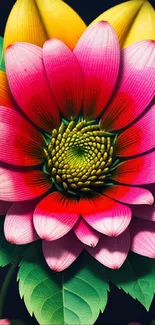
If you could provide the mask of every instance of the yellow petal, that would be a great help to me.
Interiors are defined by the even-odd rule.
[[[108,21],[111,24],[115,31],[118,37],[121,47],[123,43],[125,38],[135,18],[143,3],[143,0],[132,0],[134,1],[129,1],[118,5],[111,8],[103,13],[92,22],[93,23],[102,20]]]
[[[83,21],[73,9],[61,0],[17,0],[11,12],[7,22],[4,39],[4,47],[6,48],[8,45],[18,41],[23,41],[32,43],[37,45],[42,46],[45,41],[49,38],[54,37],[60,39],[72,49],[73,49],[77,41],[85,29],[87,27]]]
[[[72,49],[74,48],[78,40],[86,28],[86,26],[82,19],[79,16],[71,7],[64,2],[60,0],[36,0],[37,5],[40,13],[41,18],[43,22],[47,33],[49,38],[53,37],[61,40]]]
[[[139,12],[130,29],[124,42],[123,47],[129,46],[131,44],[137,41],[139,41],[147,39],[155,40],[155,11],[154,9],[148,1],[146,1],[142,6]]]
[[[13,108],[14,107],[8,84],[6,74],[4,71],[0,71],[0,106],[4,106]]]

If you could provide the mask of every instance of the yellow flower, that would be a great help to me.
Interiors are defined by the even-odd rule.
[[[69,6],[61,0],[17,0],[12,10],[8,19],[5,32],[4,43],[5,48],[10,44],[15,43],[13,42],[23,41],[35,44],[41,47],[47,39],[54,37],[62,40],[69,47],[73,49],[79,38],[86,28],[86,25],[76,12]]]
[[[112,25],[116,32],[118,36],[121,47],[125,47],[137,41],[149,39],[155,40],[155,13],[154,9],[148,1],[142,0],[132,0],[118,5],[108,10],[95,19],[92,23],[102,20],[106,20]]]

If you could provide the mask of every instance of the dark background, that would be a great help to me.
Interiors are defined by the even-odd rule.
[[[122,291],[118,289],[111,285],[111,291],[109,295],[109,300],[105,312],[97,319],[96,325],[126,325],[131,321],[135,322],[139,322],[143,325],[150,325],[151,321],[155,318],[155,299],[148,313],[142,305],[127,295]],[[11,319],[20,319],[24,321],[27,325],[35,325],[39,324],[34,320],[36,319],[31,318],[27,312],[25,307],[23,301],[20,300],[18,293],[18,286],[16,282],[16,274],[12,281],[6,298],[5,305],[4,313],[3,317]],[[90,0],[66,0],[67,3],[77,11],[87,24],[89,23],[101,13],[106,10],[115,5],[120,3],[122,0],[101,0],[103,1],[97,0],[92,1]],[[16,0],[1,0],[0,25],[0,35],[3,36],[4,32],[5,24],[10,11],[12,7]],[[7,272],[8,267],[0,269],[0,282],[1,284]],[[151,0],[151,4],[155,7],[155,1]]]

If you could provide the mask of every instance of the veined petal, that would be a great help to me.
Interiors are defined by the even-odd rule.
[[[55,37],[63,41],[72,49],[75,45],[86,27],[85,23],[83,21],[73,9],[64,2],[60,0],[28,0],[24,1],[20,0],[17,0],[11,12],[7,22],[6,27],[4,39],[5,43],[5,48],[9,45],[16,42],[26,42],[42,46],[46,40],[52,37]]]
[[[17,112],[11,108],[1,107],[0,105],[0,144],[1,142],[0,151],[0,161],[15,165],[24,166],[31,166],[41,164],[43,160],[43,148],[45,144],[43,139],[41,135],[37,129],[36,129]]]
[[[144,1],[142,0],[138,0],[140,1],[128,1],[115,6],[111,8],[104,12],[93,21],[92,24],[102,20],[107,21],[109,22],[114,29],[118,37],[121,46],[123,45],[125,38],[133,23],[137,15],[137,14],[141,7]]]
[[[131,251],[132,251],[138,254],[152,258],[155,258],[155,223],[151,221],[145,220],[141,220],[137,218],[133,218],[132,222],[129,227],[131,239]]]
[[[80,110],[82,105],[83,95],[83,81],[80,66],[76,57],[73,53],[65,44],[60,41],[55,39],[51,39],[44,44],[43,51],[43,58],[47,76],[52,92],[59,107],[62,113],[66,116],[70,118],[72,116],[77,116]]]
[[[21,108],[28,117],[39,127],[46,131],[51,132],[52,128],[59,125],[59,112],[49,86],[47,80],[43,63],[43,53],[42,49],[34,45],[26,43],[16,43],[16,44],[9,46],[6,52],[6,67],[7,75],[10,87],[13,95],[16,101]]]
[[[139,154],[143,153],[154,148],[155,148],[155,105],[154,104],[149,110],[141,119],[126,130],[122,133],[121,133],[117,139],[116,146],[117,144],[116,153],[117,157],[130,157]]]
[[[55,192],[50,194],[43,199],[37,206],[35,210],[33,219],[35,228],[39,236],[44,239],[48,241],[59,239],[71,230],[77,221],[79,217],[78,204],[77,200],[67,198],[59,192]]]
[[[18,245],[30,243],[39,239],[39,237],[36,232],[33,225],[33,213],[37,203],[36,201],[30,202],[31,201],[27,201],[25,202],[21,202],[12,204],[5,218],[4,227],[4,233],[7,240],[13,244],[17,244]]]
[[[4,71],[0,71],[0,106],[11,107],[9,108],[14,108],[14,104],[12,98],[11,99],[11,94],[10,92],[8,83],[6,73]]]
[[[115,94],[105,113],[102,118],[102,127],[109,131],[116,130],[120,129],[126,126],[136,119],[144,110],[148,105],[154,97],[155,81],[155,41],[143,41],[134,44],[128,47],[122,51],[122,64],[120,76],[120,81]]]
[[[0,216],[5,215],[11,206],[13,204],[10,202],[0,201]]]
[[[154,9],[148,1],[144,1],[143,4],[140,9],[137,16],[132,25],[128,31],[127,35],[123,44],[123,47],[126,47],[135,42],[147,39],[154,40],[155,40],[155,13]]]
[[[99,244],[95,247],[94,248],[86,247],[87,251],[96,259],[102,264],[112,269],[117,269],[121,267],[127,257],[130,247],[130,237],[128,229],[119,236],[115,238],[104,236],[100,239]]]
[[[37,170],[33,171],[17,171],[10,168],[12,167],[6,168],[8,167],[1,166],[0,169],[0,200],[5,201],[15,202],[29,200],[40,196],[48,191],[51,187],[51,182],[48,178],[46,174],[41,171]]]
[[[92,199],[86,198],[88,199],[80,199],[79,208],[80,206],[80,213],[86,222],[92,227],[96,230],[100,232],[109,236],[114,237],[119,236],[128,226],[131,220],[132,214],[131,215],[131,210],[130,208],[111,199],[101,195]]]
[[[155,151],[152,152],[143,156],[137,157],[139,158],[130,159],[122,163],[120,163],[111,177],[114,180],[120,183],[126,184],[137,185],[142,185],[151,183],[155,182]]]
[[[64,270],[72,264],[83,250],[83,246],[82,244],[77,238],[74,233],[72,231],[68,233],[68,234],[61,238],[50,242],[43,240],[43,251],[45,259],[50,268],[54,271],[59,272]]]
[[[106,22],[101,21],[95,24],[88,28],[82,36],[75,47],[74,52],[81,66],[83,74],[84,82],[84,116],[93,118],[100,114],[107,103],[113,91],[117,78],[119,69],[120,55],[120,51],[118,41],[116,36],[111,26]]]
[[[151,192],[145,189],[136,187],[126,186],[118,185],[115,185],[108,187],[104,190],[103,194],[115,200],[117,200],[123,203],[140,205],[145,204],[150,204],[150,205],[154,202],[154,198]]]
[[[95,247],[98,243],[100,238],[100,233],[96,231],[92,228],[81,218],[80,218],[74,227],[74,231],[77,237],[82,243],[91,247]]]

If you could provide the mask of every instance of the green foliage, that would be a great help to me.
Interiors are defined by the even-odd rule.
[[[3,39],[4,38],[0,37],[0,70],[6,71],[5,70],[5,63],[4,59],[3,44]]]
[[[25,304],[31,315],[34,314],[39,324],[52,324],[56,325],[61,324],[68,324],[72,325],[81,324],[93,324],[99,315],[100,311],[104,312],[107,302],[107,297],[109,288],[106,268],[101,265],[86,253],[82,254],[78,260],[69,268],[65,271],[60,273],[56,273],[49,269],[44,260],[41,253],[41,248],[39,242],[31,245],[25,253],[22,261],[21,261],[18,275],[20,296],[24,298]]]
[[[131,295],[135,299],[137,299],[148,311],[151,304],[154,296],[155,290],[155,260],[141,256],[136,254],[130,253],[129,256],[123,266],[118,270],[113,270],[109,271],[109,275],[111,280],[118,288],[123,289],[126,293]]]
[[[0,217],[0,267],[3,267],[9,264],[9,263],[16,264],[20,261],[22,254],[25,250],[27,247],[27,245],[15,245],[11,244],[5,239],[3,229],[4,218],[2,217]]]

